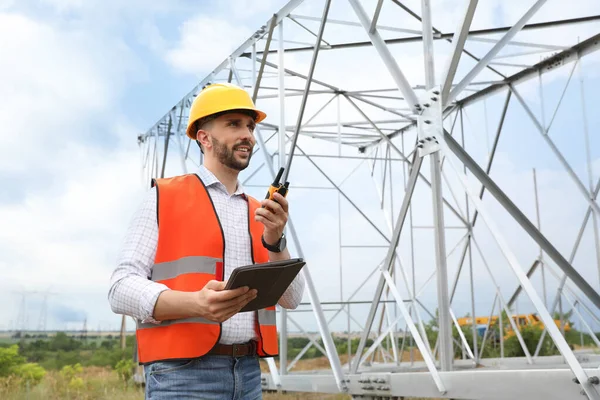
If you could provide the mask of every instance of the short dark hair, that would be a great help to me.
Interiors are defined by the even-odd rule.
[[[247,115],[251,117],[255,122],[259,115],[253,110],[241,109],[234,109],[232,110],[227,110],[212,114],[199,119],[193,124],[193,128],[196,135],[199,130],[203,128],[203,126],[217,118],[223,115],[231,113],[239,113]],[[199,147],[202,154],[204,154],[202,146],[196,137],[196,141]]]

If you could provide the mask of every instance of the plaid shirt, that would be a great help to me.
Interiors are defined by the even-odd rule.
[[[127,232],[117,265],[111,277],[111,287],[109,293],[109,300],[112,309],[115,313],[128,315],[143,322],[161,323],[152,318],[154,308],[159,295],[163,291],[169,289],[165,285],[148,280],[154,263],[158,240],[156,189],[152,188],[147,194],[141,206],[135,214]],[[223,184],[202,165],[197,173],[204,183],[213,202],[224,232],[225,242],[225,281],[235,268],[252,263],[250,238],[248,234],[248,204],[244,196],[244,189],[240,182],[235,193],[230,196]],[[242,343],[257,338],[255,328],[255,313],[239,313],[222,323],[222,332],[220,342],[224,344]],[[278,302],[280,306],[290,309],[296,308],[302,298],[305,283],[303,274],[299,274]]]

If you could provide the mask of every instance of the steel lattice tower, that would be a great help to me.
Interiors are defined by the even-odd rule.
[[[600,157],[596,117],[590,104],[599,105],[600,80],[587,72],[598,68],[600,41],[600,15],[582,15],[565,19],[535,20],[547,7],[568,8],[564,1],[528,0],[509,6],[517,12],[510,26],[493,26],[478,15],[492,15],[489,3],[474,0],[458,1],[456,19],[436,14],[437,1],[291,0],[143,134],[138,135],[145,186],[154,177],[191,173],[202,161],[197,147],[185,135],[188,111],[194,97],[208,82],[229,81],[245,87],[269,117],[256,129],[257,145],[250,167],[240,175],[248,192],[260,199],[279,167],[286,167],[285,176],[290,182],[290,219],[287,229],[292,253],[309,261],[304,271],[309,302],[295,310],[279,310],[278,328],[281,336],[279,367],[269,359],[270,374],[263,374],[264,390],[343,392],[364,398],[422,397],[473,398],[600,398],[597,375],[600,358],[590,351],[572,351],[552,314],[572,308],[580,330],[590,332],[595,344],[600,347],[592,326],[599,321],[600,240],[598,230],[600,180],[592,159]],[[505,357],[503,334],[499,339],[499,357],[481,357],[489,341],[490,324],[478,327],[485,332],[480,342],[476,323],[455,338],[452,331],[459,326],[457,307],[473,316],[520,315],[518,308],[536,314],[546,329],[534,352],[527,348],[517,326],[519,318],[506,318],[523,349],[524,357]],[[576,231],[563,232],[540,218],[547,198],[536,195],[540,171],[552,162],[563,168],[561,178],[570,190],[564,193],[564,209],[577,209]],[[536,203],[527,205],[503,173],[506,153],[532,166],[530,192]],[[309,315],[318,331],[295,360],[287,360],[288,327],[304,332]],[[337,353],[330,325],[335,323],[349,331],[361,330],[357,351],[348,346],[348,355]],[[294,365],[314,345],[330,360],[330,370],[296,371]],[[562,355],[540,355],[545,336],[549,336]],[[424,360],[402,359],[411,344],[416,347]],[[436,321],[437,340],[427,340],[427,319]],[[573,157],[576,145],[582,157]],[[588,243],[581,257],[581,243]]]

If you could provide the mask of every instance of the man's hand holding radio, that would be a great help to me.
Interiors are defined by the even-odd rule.
[[[273,195],[273,200],[267,199],[262,200],[261,203],[263,207],[256,209],[255,220],[262,223],[265,227],[263,237],[265,242],[270,245],[276,245],[282,237],[284,229],[288,219],[288,203],[287,198],[276,192]]]

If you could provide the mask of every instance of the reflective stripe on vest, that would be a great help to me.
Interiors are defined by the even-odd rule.
[[[157,188],[159,239],[151,280],[165,285],[173,290],[186,291],[199,291],[211,280],[223,280],[225,247],[224,234],[213,204],[203,183],[197,175],[192,174],[153,181]],[[136,332],[138,343],[138,357],[141,364],[161,360],[199,357],[207,353],[217,342],[221,334],[221,324],[201,318],[187,318],[178,320],[163,321],[159,324],[147,323],[138,323]],[[278,356],[278,348],[275,306],[256,312],[257,320],[258,350],[259,356]],[[260,207],[260,201],[248,196],[248,228],[251,241],[252,262],[263,263],[268,261],[268,251],[262,246],[261,237],[265,227],[254,219],[255,210]]]
[[[223,260],[214,258],[198,256],[190,256],[174,261],[159,263],[154,265],[151,279],[154,281],[160,281],[174,278],[180,275],[191,273],[203,273],[215,275],[216,271],[216,264]]]
[[[260,324],[263,325],[276,325],[276,312],[274,307],[273,307],[266,309],[258,310],[258,319]]]

